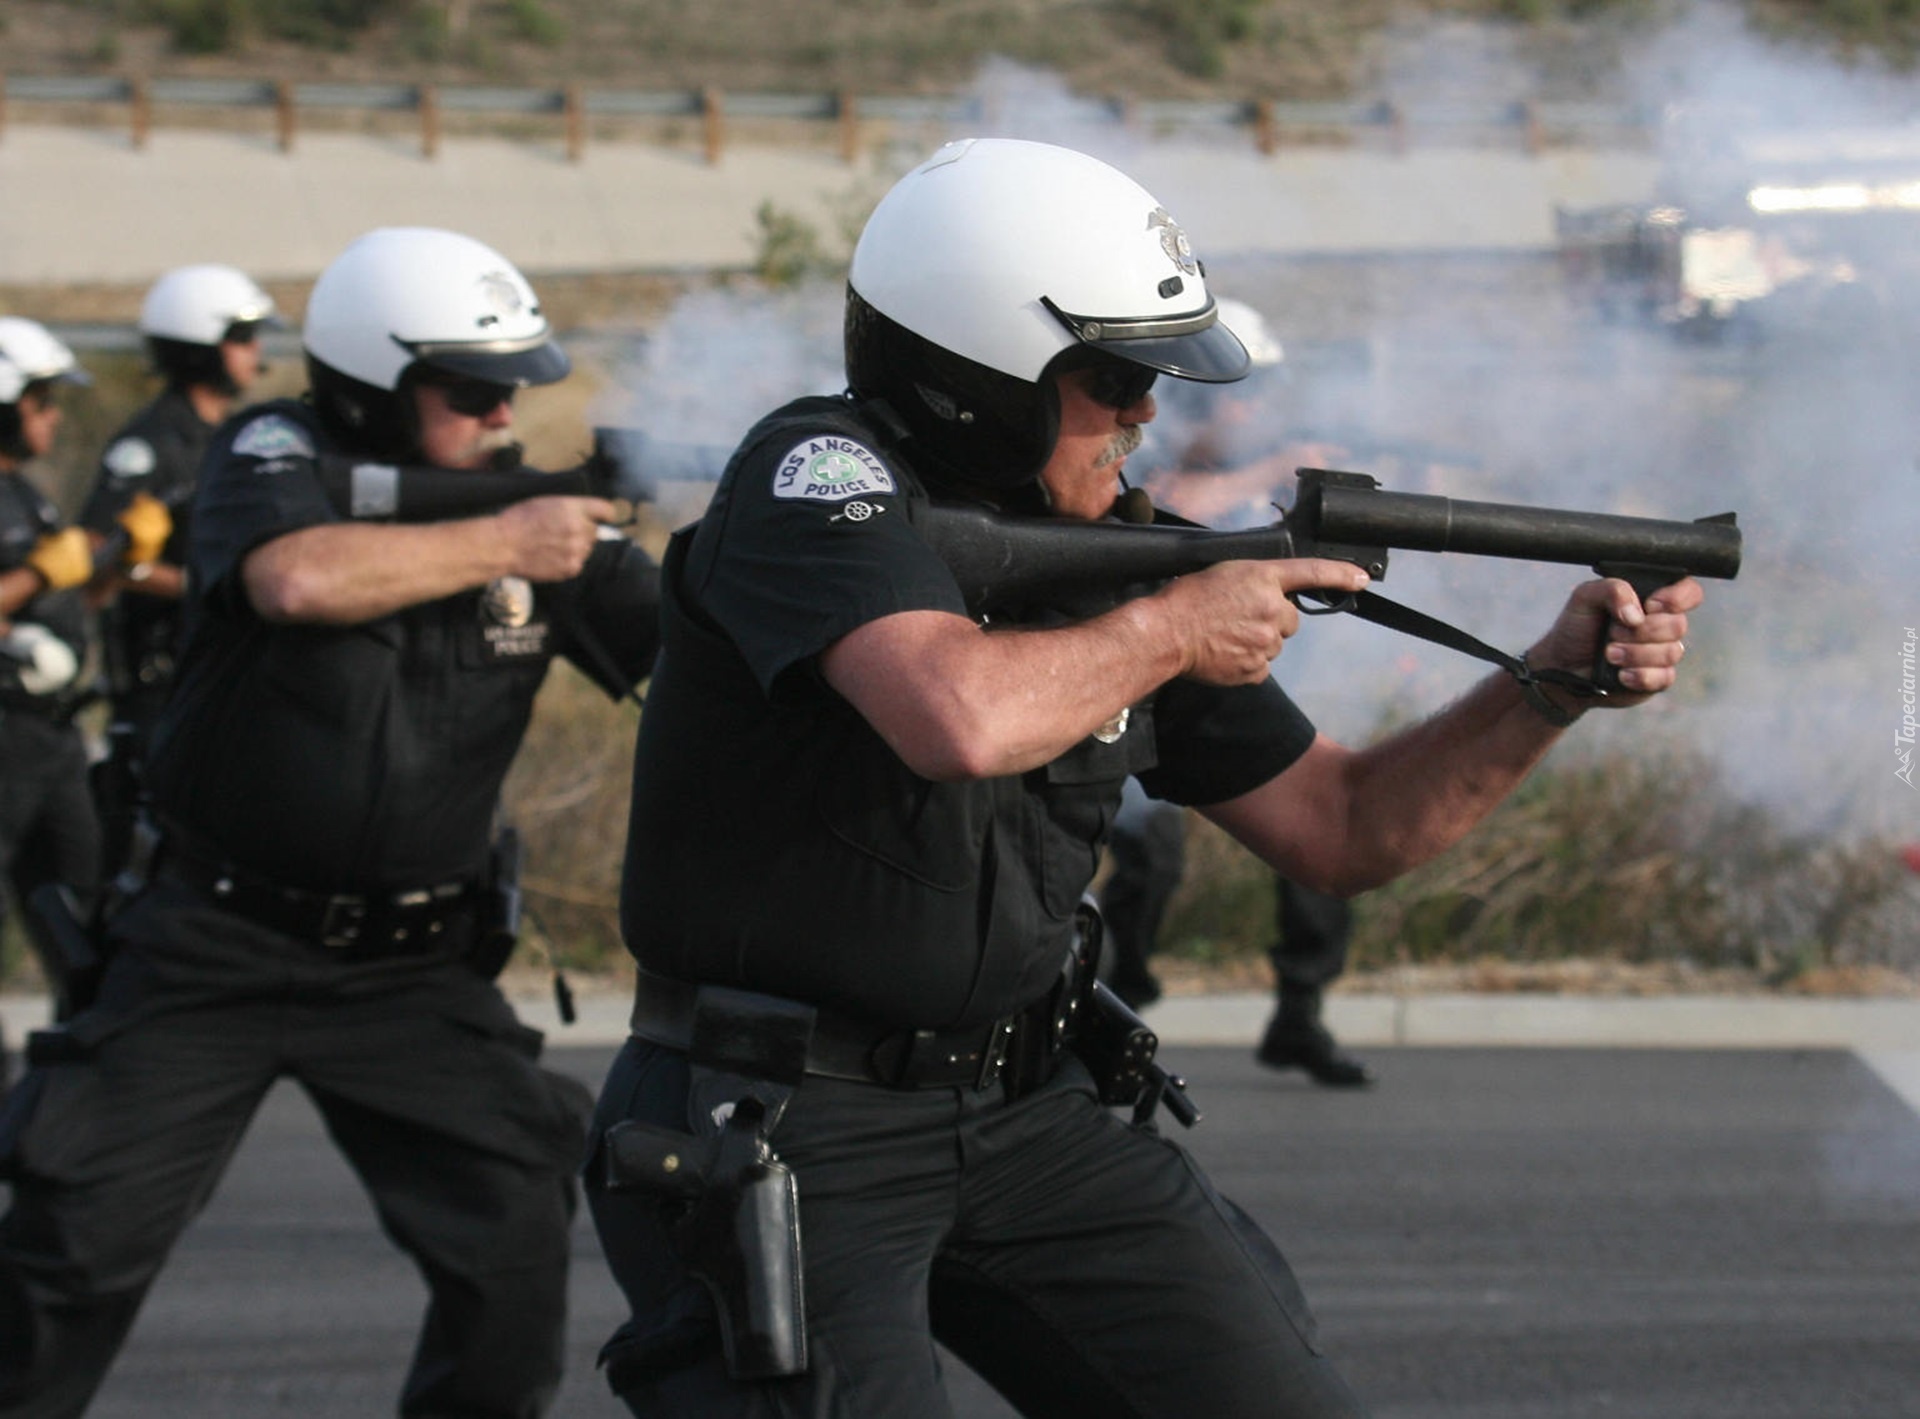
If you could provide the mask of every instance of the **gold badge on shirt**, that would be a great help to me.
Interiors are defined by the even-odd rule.
[[[1114,744],[1126,733],[1130,719],[1131,707],[1123,707],[1115,716],[1094,731],[1093,737],[1099,742],[1105,744]]]
[[[526,626],[532,618],[534,607],[534,594],[531,584],[523,578],[516,576],[503,576],[489,583],[485,589],[481,601],[482,610],[488,619],[497,625],[515,629]]]

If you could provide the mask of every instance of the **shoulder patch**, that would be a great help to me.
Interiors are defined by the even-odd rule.
[[[897,491],[893,478],[878,456],[859,441],[836,435],[820,435],[796,445],[780,461],[773,476],[772,491],[776,498],[835,502]]]
[[[116,477],[126,479],[145,477],[152,473],[157,464],[157,456],[151,443],[139,437],[131,436],[119,439],[109,446],[102,458],[103,466]]]
[[[307,431],[297,423],[279,414],[266,414],[252,421],[240,430],[233,444],[233,451],[237,454],[265,459],[271,459],[295,456],[312,458],[315,454],[315,447]]]

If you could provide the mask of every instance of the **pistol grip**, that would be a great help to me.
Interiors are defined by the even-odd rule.
[[[1643,603],[1652,593],[1689,575],[1687,569],[1637,564],[1598,563],[1592,568],[1599,576],[1626,580]],[[1597,650],[1590,678],[1603,693],[1612,694],[1625,690],[1616,667],[1606,660],[1605,653],[1611,635],[1603,639]]]

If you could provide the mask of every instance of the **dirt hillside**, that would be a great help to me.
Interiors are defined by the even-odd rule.
[[[1661,4],[1516,5],[1510,0],[883,0],[418,0],[406,3],[341,0],[327,7],[290,0],[155,0],[140,6],[93,0],[9,0],[0,16],[0,52],[11,75],[110,73],[542,85],[575,82],[594,87],[788,92],[844,90],[859,94],[952,92],[973,84],[989,54],[1058,75],[1077,93],[1158,98],[1217,97],[1311,99],[1377,91],[1412,51],[1438,44],[1500,49],[1521,59],[1535,76],[1538,98],[1591,94],[1621,40],[1657,18]],[[317,30],[314,44],[272,38],[275,15],[369,10],[375,19],[362,30]]]

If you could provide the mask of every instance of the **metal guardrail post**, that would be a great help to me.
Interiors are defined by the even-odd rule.
[[[418,87],[416,94],[416,103],[420,117],[422,150],[423,156],[430,160],[437,158],[440,141],[440,112],[437,86],[429,83]]]
[[[156,104],[168,113],[175,106],[274,109],[281,152],[291,152],[296,142],[297,108],[418,114],[423,155],[435,159],[441,147],[443,109],[473,114],[562,114],[567,160],[581,161],[595,113],[641,115],[678,121],[699,114],[707,163],[717,165],[724,155],[727,109],[746,118],[838,123],[840,151],[849,164],[857,163],[873,122],[996,127],[1005,107],[1004,95],[975,99],[858,95],[850,91],[801,94],[740,93],[728,97],[716,88],[658,91],[584,90],[577,84],[544,89],[314,81],[15,75],[0,79],[0,134],[20,103],[97,106],[126,104],[133,148],[143,149],[152,132]],[[1644,113],[1604,104],[1566,104],[1531,100],[1404,107],[1391,98],[1336,100],[1127,100],[1074,99],[1076,115],[1093,122],[1119,121],[1140,131],[1250,128],[1252,143],[1263,156],[1275,153],[1298,131],[1343,134],[1353,140],[1408,152],[1417,125],[1425,142],[1478,141],[1515,130],[1531,155],[1557,145],[1605,145],[1624,129],[1644,140],[1659,124]]]
[[[708,165],[719,165],[724,143],[724,113],[721,92],[716,88],[708,87],[701,91],[704,137],[705,157]]]
[[[1378,107],[1381,120],[1387,127],[1392,151],[1399,155],[1404,155],[1408,147],[1408,129],[1404,110],[1392,100],[1382,100]]]
[[[129,80],[130,136],[132,147],[137,151],[145,149],[151,129],[152,118],[150,93],[147,80],[143,77],[135,77]]]

